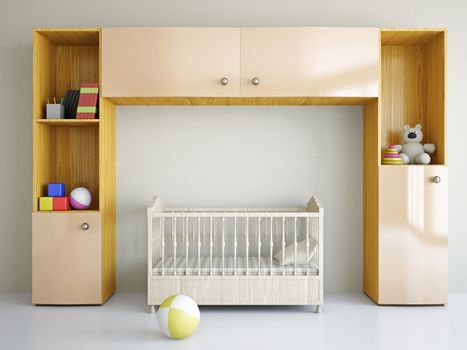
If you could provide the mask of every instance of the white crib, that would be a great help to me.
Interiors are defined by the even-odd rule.
[[[318,313],[323,302],[323,209],[316,197],[312,197],[305,208],[282,208],[250,209],[240,208],[218,209],[194,209],[190,208],[164,209],[160,197],[156,196],[148,209],[148,304],[152,313],[155,305],[160,305],[165,298],[173,294],[184,294],[190,296],[200,305],[315,305]]]

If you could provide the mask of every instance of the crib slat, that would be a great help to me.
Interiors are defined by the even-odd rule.
[[[258,220],[258,227],[257,231],[258,239],[258,275],[262,274],[261,273],[261,217],[259,217]]]
[[[296,276],[297,272],[297,218],[295,218],[294,221],[294,273]]]
[[[188,269],[189,263],[188,265],[189,247],[189,234],[188,229],[189,219],[187,216],[185,219],[184,231],[186,227],[186,233],[185,240],[186,238],[185,245],[185,263],[186,261],[185,274],[187,275],[189,274]]]
[[[161,236],[162,240],[161,245],[161,259],[162,275],[165,275],[165,233],[165,218],[161,218]]]
[[[176,261],[177,256],[176,251],[177,253],[177,247],[176,228],[177,219],[178,218],[174,217],[172,223],[172,235],[173,253],[173,273],[174,277],[176,275],[177,263],[176,265],[177,259]]]
[[[210,275],[212,275],[213,269],[213,232],[214,228],[213,223],[213,217],[211,217],[210,220]]]
[[[309,275],[309,238],[309,233],[310,235],[309,228],[309,218],[307,218],[306,221],[306,271],[306,275]]]
[[[201,241],[201,217],[198,217],[198,231],[197,229],[198,237],[198,260],[197,258],[198,266],[198,275],[202,274],[201,273],[200,264],[201,259],[200,259]]]
[[[283,217],[282,220],[282,262],[284,263],[285,261],[285,246],[286,246],[285,242],[286,228],[285,221],[285,217]],[[282,274],[285,275],[285,264],[282,265]]]
[[[225,257],[224,259],[225,253],[225,219],[223,216],[222,221],[222,275],[225,275]]]
[[[192,245],[191,243],[192,247],[192,254],[194,257],[195,253],[196,246],[195,243],[195,218],[192,218]]]
[[[272,275],[273,265],[273,228],[273,219],[271,216],[270,221],[270,275]]]
[[[248,275],[249,275],[249,265],[248,261],[249,257],[249,234],[249,217],[246,217],[245,222],[245,246],[246,250],[245,269],[245,274]]]
[[[237,217],[234,217],[234,267],[233,274],[236,275],[236,271],[237,249]]]

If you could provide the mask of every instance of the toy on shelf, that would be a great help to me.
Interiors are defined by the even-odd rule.
[[[53,197],[40,197],[39,200],[39,211],[52,211],[53,209]]]
[[[71,206],[75,209],[82,210],[87,209],[90,207],[91,203],[91,194],[89,190],[83,187],[79,187],[74,189],[73,189],[70,194],[69,198]]]
[[[65,211],[70,210],[69,200],[68,197],[53,197],[53,210],[56,211]]]
[[[48,186],[48,197],[64,197],[65,195],[65,184],[63,183],[49,183]]]
[[[430,163],[431,159],[430,154],[433,154],[435,151],[435,144],[422,144],[421,142],[423,138],[422,126],[418,123],[413,129],[409,125],[405,125],[402,133],[404,145],[395,145],[395,149],[400,153],[400,156],[404,164],[422,164],[426,165]]]
[[[187,296],[183,295],[172,295],[163,301],[159,308],[158,313],[157,311],[159,325],[164,334],[169,337],[175,339],[181,339],[190,336],[198,327],[200,320],[200,312],[198,307],[194,300]]]
[[[388,147],[387,151],[384,155],[383,158],[382,163],[386,165],[400,165],[404,164],[404,163],[400,155],[397,150],[395,145],[392,145]]]

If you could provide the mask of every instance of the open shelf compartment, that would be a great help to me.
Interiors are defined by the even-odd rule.
[[[51,126],[46,124],[39,123],[35,126],[36,130],[36,143],[34,159],[34,187],[33,210],[38,210],[38,197],[47,195],[47,184],[54,182],[65,183],[67,197],[73,188],[80,187],[85,187],[91,192],[92,200],[90,209],[99,210],[99,128],[66,126],[60,127]]]
[[[72,89],[78,90],[81,83],[99,82],[99,43],[100,29],[38,29],[33,32],[34,38],[34,85],[33,108],[33,115],[35,119],[45,119],[45,106],[48,98],[51,102],[55,96],[58,102],[65,94],[67,90]]]
[[[34,187],[33,210],[38,210],[38,198],[42,196],[47,196],[47,184],[53,182],[60,182],[65,184],[67,197],[73,188],[80,187],[85,187],[91,192],[92,200],[90,209],[99,210],[99,128],[66,126],[60,127],[56,127],[40,123],[36,128],[36,142],[34,162]]]
[[[386,29],[381,31],[381,153],[383,154],[389,145],[401,144],[403,125],[408,124],[412,126],[422,124],[424,136],[422,143],[436,143],[436,151],[432,156],[431,164],[446,165],[445,80],[445,66],[446,56],[445,49],[446,35],[445,30],[396,30]]]

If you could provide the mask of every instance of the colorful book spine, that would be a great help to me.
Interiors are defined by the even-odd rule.
[[[80,86],[80,95],[77,110],[76,119],[95,119],[97,115],[97,108],[99,93],[98,83],[82,83]]]

